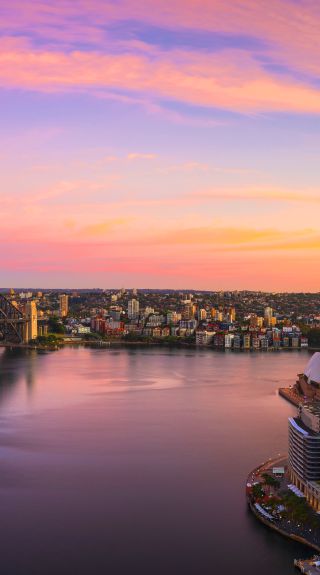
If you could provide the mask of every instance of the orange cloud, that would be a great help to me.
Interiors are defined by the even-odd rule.
[[[144,240],[151,245],[153,243],[157,245],[183,246],[188,245],[191,250],[193,246],[197,251],[199,245],[213,246],[216,251],[227,251],[235,249],[241,251],[250,251],[299,250],[320,249],[320,233],[315,230],[301,230],[293,232],[283,231],[275,229],[261,229],[234,227],[217,227],[211,226],[206,227],[172,230],[162,235],[155,235]]]
[[[301,202],[306,204],[311,203],[320,203],[320,194],[318,189],[310,189],[308,188],[294,191],[290,189],[286,189],[274,187],[260,186],[252,187],[227,188],[223,189],[219,188],[206,191],[202,191],[186,194],[185,198],[196,203],[200,203],[208,201],[222,200],[241,201],[292,202]]]
[[[97,236],[104,236],[115,229],[119,229],[119,226],[123,226],[127,224],[130,220],[130,218],[111,218],[111,219],[101,222],[88,225],[82,228],[78,231],[79,235],[84,236],[96,237]]]

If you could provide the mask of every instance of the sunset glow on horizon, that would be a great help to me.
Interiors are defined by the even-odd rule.
[[[164,0],[58,0],[13,0],[0,3],[0,89],[2,144],[0,154],[2,181],[0,196],[1,224],[0,287],[122,287],[220,290],[320,291],[320,171],[320,4],[315,0],[178,0],[171,2]]]

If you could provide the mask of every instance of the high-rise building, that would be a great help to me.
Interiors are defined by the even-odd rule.
[[[236,311],[235,307],[231,307],[229,310],[229,315],[231,324],[232,323],[234,323],[236,319]]]
[[[68,302],[69,296],[65,294],[61,294],[60,296],[59,294],[59,306],[60,316],[62,317],[66,317],[68,314]]]
[[[139,316],[139,301],[136,299],[134,298],[128,301],[128,318],[131,319],[137,319]]]
[[[201,321],[206,320],[207,318],[207,310],[203,308],[199,308],[198,311],[198,320]]]
[[[270,326],[274,324],[273,317],[273,309],[270,307],[266,307],[264,310],[264,314],[265,324],[268,326]]]
[[[26,318],[24,339],[26,343],[37,338],[38,334],[37,317],[37,309],[35,301],[27,301],[25,309],[25,316]]]
[[[298,416],[289,418],[289,466],[290,480],[305,496],[308,502],[318,511],[320,510],[320,409],[320,403],[300,405],[299,409]]]
[[[196,306],[190,303],[191,304],[185,304],[182,314],[183,319],[186,320],[193,319],[195,316]]]

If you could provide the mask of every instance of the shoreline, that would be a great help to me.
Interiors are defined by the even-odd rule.
[[[300,543],[320,553],[320,546],[308,540],[301,536],[289,532],[278,526],[274,523],[261,515],[255,507],[254,505],[254,501],[247,493],[246,497],[248,505],[251,511],[256,518],[260,522],[274,531],[284,537]],[[278,457],[271,459],[259,465],[251,471],[248,475],[247,480],[247,484],[252,480],[251,478],[260,471],[269,469],[279,462],[279,461],[283,460],[285,456]]]
[[[300,543],[320,553],[320,547],[315,544],[310,542],[304,538],[299,536],[292,533],[286,532],[267,520],[266,518],[262,517],[254,507],[252,502],[248,501],[249,507],[255,517],[262,523],[266,526],[270,528],[274,531],[286,538]]]
[[[275,348],[271,347],[267,349],[234,349],[216,348],[209,346],[199,346],[194,343],[180,342],[142,341],[105,340],[89,341],[84,340],[68,341],[58,340],[56,344],[51,345],[37,344],[0,342],[0,348],[36,349],[41,351],[46,350],[58,350],[66,346],[89,346],[102,348],[114,346],[123,347],[145,347],[184,348],[199,350],[209,350],[214,352],[239,353],[251,353],[290,352],[320,351],[320,348]],[[289,399],[285,393],[289,388],[279,388],[279,394],[286,399],[295,405],[299,405]]]

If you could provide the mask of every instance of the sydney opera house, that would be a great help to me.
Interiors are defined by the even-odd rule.
[[[306,400],[316,401],[320,401],[320,352],[316,352],[311,358],[303,374],[298,374],[297,388],[300,394],[304,396]]]

